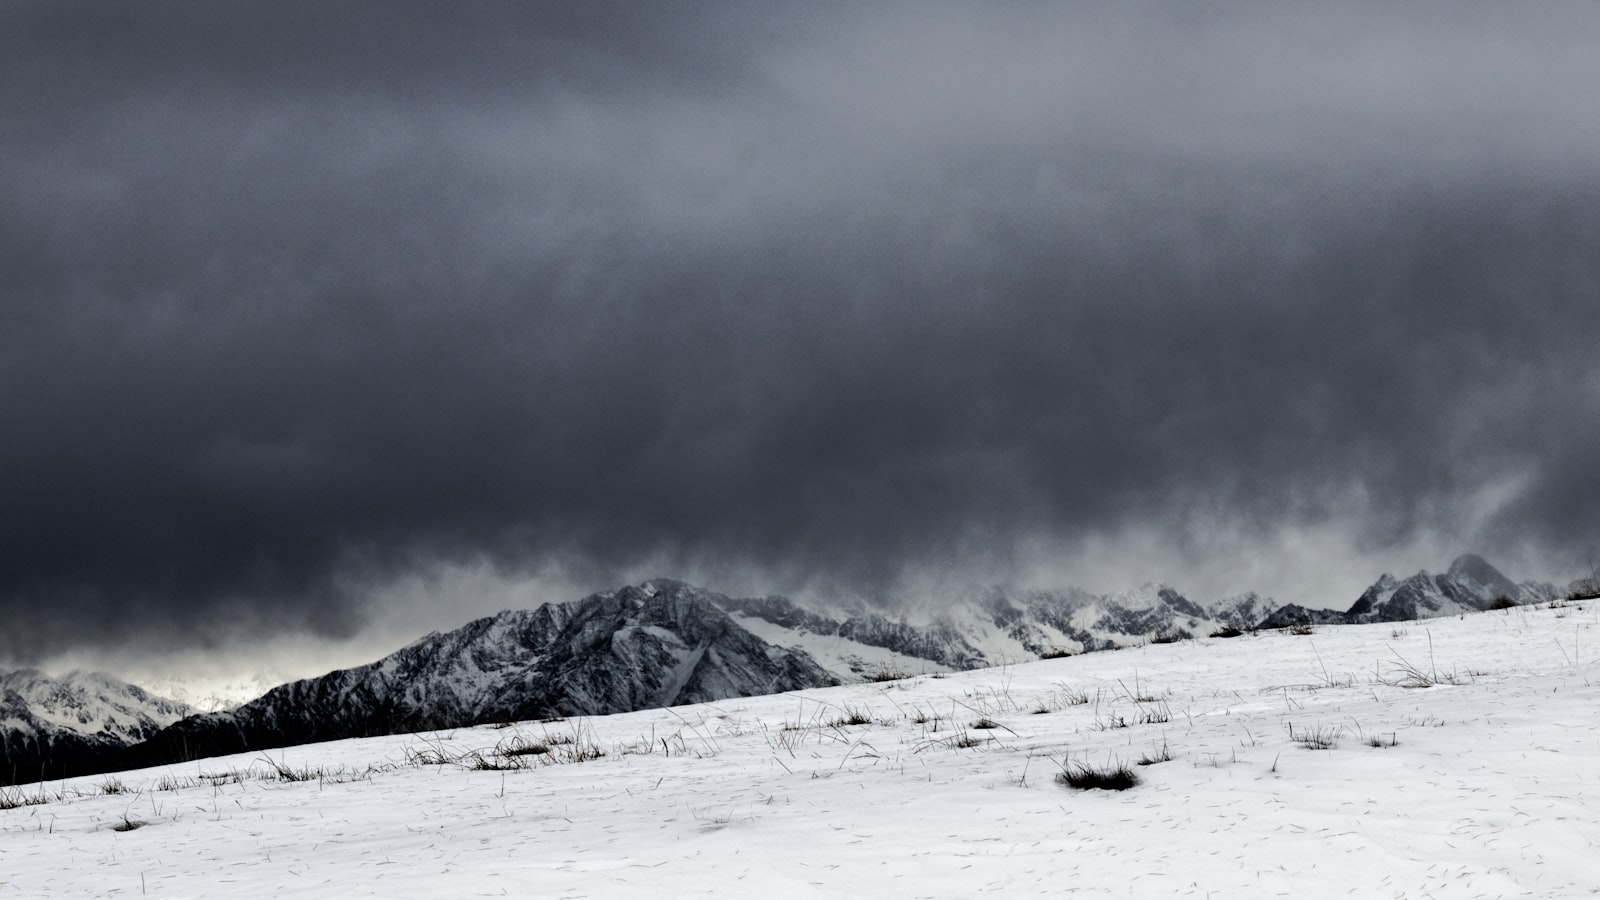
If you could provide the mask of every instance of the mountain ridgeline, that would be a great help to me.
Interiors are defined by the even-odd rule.
[[[474,621],[456,631],[432,634],[374,663],[280,686],[234,710],[189,717],[130,750],[129,763],[140,765],[320,741],[528,719],[601,714],[694,703],[835,684],[837,680],[800,652],[767,644],[738,626],[715,602],[720,596],[676,582],[661,580],[593,595],[575,603],[543,605],[533,611],[509,611]]]
[[[9,782],[115,770],[321,741],[532,719],[606,714],[827,686],[866,678],[973,668],[1208,634],[1227,628],[1282,627],[1295,624],[1385,622],[1480,611],[1506,601],[1528,603],[1565,595],[1551,584],[1513,583],[1478,556],[1457,559],[1445,574],[1380,578],[1345,612],[1280,605],[1251,592],[1203,608],[1168,586],[1151,584],[1130,592],[1100,595],[1075,589],[1011,591],[977,587],[931,614],[896,616],[870,610],[832,611],[810,608],[783,597],[734,598],[666,579],[476,620],[454,631],[431,634],[373,663],[283,685],[235,709],[201,714],[106,676],[76,673],[57,682],[30,670],[0,676],[0,748]]]
[[[1295,605],[1282,606],[1259,621],[1259,627],[1270,628],[1301,624],[1361,624],[1379,622],[1393,622],[1485,611],[1497,605],[1546,602],[1583,590],[1585,583],[1575,582],[1565,590],[1548,583],[1528,581],[1518,584],[1511,581],[1480,556],[1468,554],[1456,559],[1445,573],[1435,575],[1424,571],[1402,580],[1385,573],[1347,611],[1311,610]]]

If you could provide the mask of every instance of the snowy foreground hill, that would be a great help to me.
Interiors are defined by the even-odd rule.
[[[327,897],[607,896],[956,897],[985,893],[1144,897],[1578,897],[1600,893],[1600,601],[1546,603],[1409,623],[1354,624],[1183,641],[1006,666],[610,715],[330,742],[0,790],[0,896]],[[1057,774],[1125,766],[1141,780],[1129,790],[1072,790]]]

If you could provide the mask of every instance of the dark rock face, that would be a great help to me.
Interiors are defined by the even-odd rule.
[[[915,626],[900,622],[895,622],[878,615],[866,615],[849,618],[839,629],[840,636],[871,646],[887,649],[909,656],[924,659],[954,668],[963,669],[985,665],[984,655],[969,643],[965,636],[948,620],[936,620],[925,626]]]
[[[0,786],[56,779],[75,774],[103,771],[98,764],[107,754],[121,749],[123,745],[82,737],[74,734],[52,731],[42,727],[34,720],[10,716],[9,711],[17,701],[15,695],[0,694],[0,706],[16,724],[0,729],[0,763],[4,764],[0,776]]]
[[[1208,617],[1206,611],[1171,588],[1163,587],[1158,591],[1158,596],[1165,605],[1181,617],[1187,617],[1197,620],[1203,620]]]
[[[1332,610],[1306,608],[1296,604],[1289,604],[1278,608],[1258,623],[1257,627],[1265,629],[1278,628],[1285,628],[1297,625],[1316,625],[1349,624],[1348,614]]]
[[[186,718],[129,753],[140,764],[279,747],[310,742],[555,716],[597,715],[837,684],[837,680],[799,652],[770,646],[736,624],[715,602],[726,598],[673,581],[658,580],[581,600],[479,619],[456,631],[431,635],[372,664],[285,685],[235,710]]]

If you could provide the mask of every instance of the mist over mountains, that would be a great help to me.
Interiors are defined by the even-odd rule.
[[[1362,624],[1482,612],[1499,604],[1549,601],[1594,587],[1579,581],[1565,588],[1541,582],[1513,583],[1481,557],[1468,554],[1437,575],[1422,572],[1402,580],[1385,573],[1344,612],[1285,606],[1249,592],[1202,607],[1171,587],[1151,583],[1132,591],[1101,595],[1075,589],[1012,591],[975,588],[936,614],[909,617],[862,609],[850,613],[810,608],[782,596],[735,598],[670,579],[657,579],[567,602],[480,618],[450,632],[430,634],[373,663],[285,684],[233,709],[201,713],[105,675],[74,673],[58,680],[27,670],[0,676],[0,747],[13,781],[138,766],[328,740],[502,722],[610,714],[930,672],[972,669],[1047,657],[1302,624]]]

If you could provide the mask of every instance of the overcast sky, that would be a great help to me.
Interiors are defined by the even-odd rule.
[[[509,605],[566,599],[660,573],[735,592],[921,597],[954,580],[1124,588],[1161,578],[1203,601],[1251,588],[1310,605],[1346,607],[1382,571],[1440,570],[1462,551],[1480,550],[1514,577],[1575,578],[1600,547],[1600,6],[1576,3],[973,3],[87,3],[10,0],[0,15],[0,663],[193,652],[409,637]]]

